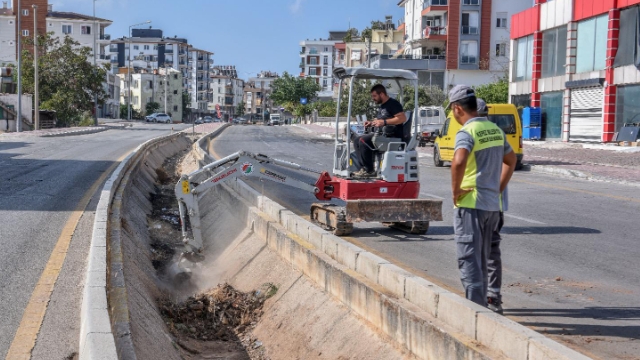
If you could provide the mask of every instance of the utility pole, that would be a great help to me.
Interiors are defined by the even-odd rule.
[[[169,79],[168,72],[166,66],[166,65],[164,66],[165,72],[164,91],[164,113],[167,114],[167,87]]]
[[[17,36],[17,58],[18,65],[17,74],[18,82],[17,86],[18,100],[18,104],[16,124],[16,128],[17,132],[22,132],[22,90],[21,67],[22,67],[21,54],[22,33],[21,26],[21,1],[19,0],[17,2],[17,29],[18,27]]]
[[[38,62],[38,54],[37,21],[37,13],[38,5],[32,5],[33,9],[34,21],[34,126],[35,130],[40,130],[39,104],[39,77],[38,73],[39,69]]]

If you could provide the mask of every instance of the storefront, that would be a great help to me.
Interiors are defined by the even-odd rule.
[[[541,94],[542,129],[542,138],[548,140],[560,140],[562,135],[563,99],[563,94],[562,90],[557,92],[547,92]]]

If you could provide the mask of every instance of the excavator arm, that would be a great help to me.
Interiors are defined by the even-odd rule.
[[[183,175],[174,188],[179,205],[183,240],[186,248],[185,254],[192,255],[200,253],[203,248],[202,232],[200,218],[199,201],[209,190],[230,180],[234,180],[238,178],[257,178],[291,186],[317,195],[320,190],[315,184],[309,184],[279,171],[280,168],[321,174],[321,172],[306,168],[300,165],[283,160],[273,159],[265,155],[240,151],[205,166],[187,175]],[[186,220],[187,214],[190,221],[193,238],[189,238],[186,226]]]

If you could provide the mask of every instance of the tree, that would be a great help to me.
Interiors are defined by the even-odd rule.
[[[160,104],[156,102],[148,102],[145,109],[147,115],[150,115],[157,112],[160,108]]]
[[[420,85],[418,90],[419,100],[418,106],[444,106],[443,103],[446,99],[446,95],[443,90],[436,86],[428,86]],[[414,86],[408,85],[403,88],[403,101],[405,110],[413,109],[415,96],[414,91]]]
[[[237,105],[236,110],[236,115],[241,116],[243,116],[245,113],[246,103],[243,101],[242,101]]]
[[[495,104],[508,103],[509,84],[507,79],[508,78],[504,77],[493,83],[482,85],[475,87],[476,96],[484,100],[488,104]]]
[[[360,36],[358,30],[354,28],[352,28],[348,30],[346,35],[343,40],[346,43],[355,42],[360,40]]]
[[[59,122],[62,126],[78,125],[88,113],[94,113],[94,98],[97,98],[98,104],[104,104],[108,94],[103,86],[108,68],[103,66],[94,66],[89,60],[93,54],[91,48],[82,46],[68,36],[61,40],[50,33],[38,37],[37,42],[38,51],[40,55],[38,59],[39,79],[39,95],[41,102],[41,108],[56,111]],[[24,93],[34,93],[34,61],[33,54],[26,49],[22,53],[22,88]],[[34,40],[30,38],[24,38],[26,48],[34,45]]]
[[[376,84],[367,80],[357,80],[353,87],[352,106],[352,116],[361,115],[367,115],[367,119],[373,119],[375,115],[375,111],[377,107],[372,101],[371,94],[371,88]],[[341,115],[346,116],[348,114],[349,92],[348,84],[346,84],[347,87],[344,89],[341,101]]]
[[[384,29],[386,24],[382,21],[374,20],[375,21],[371,21],[371,27],[366,27],[363,31],[362,29],[361,36],[360,34],[361,39],[371,39],[373,29],[374,30],[380,30]]]
[[[272,89],[270,97],[274,104],[287,107],[290,112],[291,108],[295,108],[295,104],[300,104],[300,99],[305,98],[309,101],[316,97],[317,92],[321,90],[321,88],[314,79],[306,78],[292,77],[288,72],[284,72],[282,77],[275,79],[272,84]]]
[[[332,100],[327,102],[321,101],[316,102],[312,104],[312,109],[317,110],[318,112],[318,116],[323,117],[334,117],[336,112],[337,104],[335,101]]]

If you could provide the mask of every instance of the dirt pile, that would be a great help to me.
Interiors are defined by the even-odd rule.
[[[227,283],[219,285],[213,289],[188,298],[184,301],[176,302],[169,299],[159,300],[160,311],[169,329],[178,340],[177,344],[189,353],[194,355],[206,352],[202,347],[213,342],[235,342],[236,346],[244,348],[251,359],[267,359],[261,342],[253,338],[250,333],[259,320],[263,313],[262,308],[266,299],[274,295],[278,288],[272,284],[266,284],[259,290],[247,293],[240,292]]]

